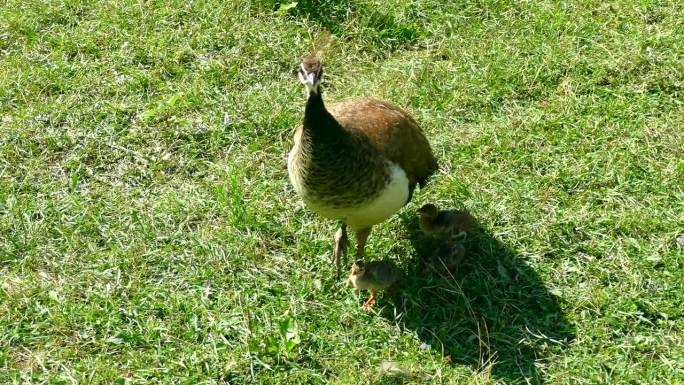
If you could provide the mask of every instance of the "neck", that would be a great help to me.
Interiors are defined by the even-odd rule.
[[[308,96],[306,105],[305,110],[305,118],[310,115],[319,113],[319,111],[325,111],[325,107],[320,90],[316,91],[312,90],[307,90],[307,96]]]
[[[326,109],[323,100],[320,88],[315,92],[310,92],[307,101],[305,109],[304,121],[303,125],[306,133],[313,136],[318,136],[330,138],[336,137],[343,132],[339,124]]]

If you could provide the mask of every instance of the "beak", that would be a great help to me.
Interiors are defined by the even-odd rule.
[[[306,73],[306,78],[308,83],[309,81],[311,85],[315,85],[317,80],[318,80],[318,76],[317,73],[313,72],[309,73]]]

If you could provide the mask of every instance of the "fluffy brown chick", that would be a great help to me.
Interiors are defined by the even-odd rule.
[[[420,228],[426,235],[450,239],[463,233],[468,230],[477,227],[478,223],[475,217],[465,210],[440,210],[433,204],[426,204],[419,209],[420,219]]]
[[[391,290],[395,288],[395,284],[399,277],[399,272],[396,266],[393,262],[384,260],[380,261],[365,262],[360,260],[353,263],[349,280],[353,286],[357,291],[364,290],[369,290],[372,294],[362,307],[366,308],[370,308],[374,303],[380,291],[387,289]]]

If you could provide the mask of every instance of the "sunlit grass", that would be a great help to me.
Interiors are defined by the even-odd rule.
[[[286,10],[278,1],[39,2],[9,0],[0,9],[0,383],[165,383],[496,383],[678,383],[684,381],[683,315],[684,183],[684,13],[678,2],[485,2],[345,0],[302,1]],[[407,274],[398,301],[379,300],[377,313],[365,313],[352,290],[336,283],[330,255],[335,224],[320,219],[305,208],[288,183],[285,161],[293,129],[302,119],[304,92],[294,76],[298,60],[316,45],[323,50],[327,100],[371,96],[391,100],[413,113],[428,135],[440,160],[441,170],[400,214],[373,230],[368,247],[369,258],[393,257]],[[415,209],[425,202],[470,209],[483,223],[483,230],[466,239],[467,259],[453,277],[421,272],[420,260],[430,247],[416,229]],[[319,37],[324,29],[332,33],[327,44]]]

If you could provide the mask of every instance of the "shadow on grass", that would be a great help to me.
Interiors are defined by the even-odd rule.
[[[417,21],[420,17],[419,13],[409,11],[409,17],[399,18],[376,7],[370,7],[362,2],[350,0],[299,0],[296,5],[288,11],[289,17],[300,18],[305,18],[316,23],[333,34],[344,39],[350,37],[350,31],[362,31],[368,45],[375,48],[388,48],[390,52],[409,47],[418,41],[420,37],[427,34]],[[285,0],[260,0],[261,8],[276,11],[282,6],[293,2]],[[350,21],[357,25],[360,29],[348,27]]]
[[[574,328],[562,313],[556,297],[548,291],[536,272],[516,256],[514,252],[484,230],[472,231],[464,242],[466,254],[460,265],[450,274],[444,270],[440,272],[425,266],[424,260],[432,254],[434,245],[423,237],[418,227],[416,216],[412,213],[401,216],[416,253],[407,268],[407,279],[402,284],[402,295],[397,305],[403,314],[402,325],[416,331],[420,338],[434,349],[443,351],[443,355],[454,363],[467,364],[479,371],[491,370],[491,375],[508,383],[543,383],[539,369],[545,365],[544,357],[550,352],[563,348],[567,342],[574,338]],[[388,310],[385,317],[394,318]]]

